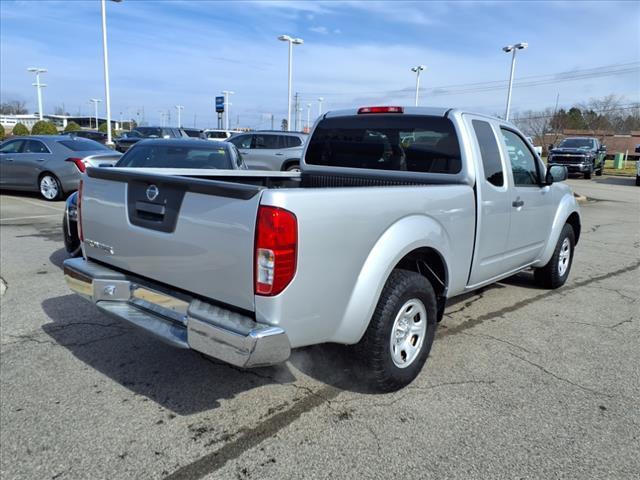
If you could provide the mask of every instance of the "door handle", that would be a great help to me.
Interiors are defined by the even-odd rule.
[[[512,206],[516,208],[518,208],[524,206],[524,201],[518,198],[517,200],[512,202]]]
[[[37,159],[38,162],[43,162],[46,160],[44,159]]]
[[[282,156],[285,154],[281,153],[277,153],[274,155],[278,156]]]

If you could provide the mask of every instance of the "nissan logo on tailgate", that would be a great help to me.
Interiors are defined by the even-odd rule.
[[[159,193],[159,189],[156,185],[152,184],[146,190],[146,195],[149,201],[152,201],[156,199]]]

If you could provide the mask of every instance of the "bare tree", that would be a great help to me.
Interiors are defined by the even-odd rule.
[[[18,100],[9,100],[11,101],[0,103],[0,114],[9,115],[15,115],[26,114],[29,112],[26,108],[26,102]]]
[[[533,138],[535,144],[540,145],[544,145],[545,141],[545,135],[551,131],[551,122],[554,116],[554,109],[550,107],[542,111],[527,111],[513,119],[513,122],[525,133]]]

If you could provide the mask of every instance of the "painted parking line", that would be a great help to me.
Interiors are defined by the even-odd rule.
[[[40,218],[57,217],[59,217],[59,214],[49,214],[45,215],[25,216],[20,217],[4,218],[0,218],[0,223],[9,221],[24,220]]]
[[[30,204],[35,206],[47,208],[61,212],[64,211],[64,205],[60,208],[54,206],[46,203],[27,199],[22,197],[18,197],[5,195],[6,198],[16,200]]]

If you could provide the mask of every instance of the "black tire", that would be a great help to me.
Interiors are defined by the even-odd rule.
[[[65,248],[70,257],[77,257],[81,255],[81,244],[76,230],[75,234],[69,230],[66,215],[63,215],[63,236]],[[76,222],[72,222],[71,228],[78,225]]]
[[[388,392],[397,390],[411,383],[420,372],[429,354],[435,334],[437,323],[437,302],[435,293],[429,281],[418,273],[397,269],[392,272],[386,283],[368,327],[362,339],[356,346],[356,352],[370,375],[372,385],[377,391]],[[416,306],[418,314],[408,320],[410,326],[418,326],[420,321],[426,321],[425,332],[421,335],[405,330],[404,343],[408,342],[412,344],[421,343],[412,359],[403,368],[396,365],[393,350],[402,354],[402,347],[392,347],[392,333],[395,339],[399,329],[394,330],[395,319],[400,319],[402,311],[405,310],[405,319],[413,307],[404,308],[413,302]],[[427,319],[420,319],[420,301],[424,309]]]
[[[288,163],[284,171],[293,172],[297,172],[301,171],[300,164],[296,161]]]
[[[574,255],[575,237],[573,229],[569,224],[565,224],[562,230],[552,256],[548,263],[544,266],[534,270],[534,276],[537,284],[544,288],[555,289],[561,287],[566,281],[569,275]],[[569,242],[569,258],[565,269],[561,274],[560,262],[563,261],[562,252],[565,240]]]
[[[636,186],[640,186],[640,176],[636,176],[635,184]]]
[[[592,175],[592,170],[590,170],[584,173],[584,178],[587,179],[591,179]]]
[[[596,176],[602,176],[604,168],[604,162],[602,162],[600,166],[596,171]]]
[[[38,179],[38,191],[43,198],[48,201],[55,201],[59,200],[64,197],[64,193],[61,184],[57,177],[53,174],[49,172],[44,172]]]

